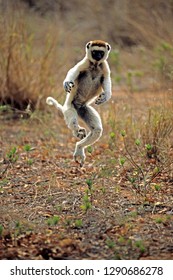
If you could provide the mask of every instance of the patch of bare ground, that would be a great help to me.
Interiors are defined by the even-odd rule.
[[[147,188],[145,197],[130,184],[129,175],[133,166],[129,165],[123,168],[119,162],[122,146],[122,139],[118,149],[110,138],[109,134],[111,130],[104,119],[105,133],[101,141],[95,144],[93,149],[88,149],[86,164],[81,168],[73,162],[72,155],[76,140],[71,137],[71,133],[65,127],[63,120],[55,112],[41,116],[36,113],[29,119],[8,120],[1,116],[0,157],[0,207],[1,211],[0,220],[1,229],[0,242],[0,259],[173,259],[173,179],[170,170],[161,170],[158,175]],[[139,112],[135,111],[139,117],[142,110],[146,111],[145,104],[154,98],[159,103],[159,94],[157,98],[147,93],[140,93],[134,103]],[[127,104],[128,94],[117,94],[117,106],[123,109],[123,104]],[[155,164],[152,158],[148,158],[147,166]],[[143,100],[144,110],[137,105]],[[107,117],[103,114],[103,119]]]

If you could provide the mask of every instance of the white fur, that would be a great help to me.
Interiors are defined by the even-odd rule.
[[[57,102],[54,98],[48,97],[46,101],[48,105],[53,105],[63,113],[65,121],[67,125],[72,131],[73,135],[81,139],[76,145],[74,153],[74,157],[75,161],[79,161],[81,166],[82,166],[85,160],[85,148],[89,145],[91,145],[97,141],[101,137],[102,133],[102,124],[101,119],[98,113],[94,108],[89,105],[95,100],[95,104],[99,105],[107,101],[111,98],[111,86],[110,69],[107,60],[111,47],[105,41],[105,47],[97,45],[92,47],[92,41],[86,45],[86,53],[85,57],[72,68],[68,72],[65,79],[63,84],[67,94],[65,102],[63,106]],[[96,62],[92,57],[91,52],[94,50],[101,50],[105,52],[103,58]],[[78,115],[80,115],[89,127],[90,131],[87,135],[85,128],[80,127],[78,123]],[[85,76],[83,80],[81,86],[81,80],[77,79],[79,78],[81,73]],[[102,75],[104,77],[102,85],[101,82],[100,83]],[[96,75],[93,79],[92,75]],[[94,89],[97,87],[97,90]]]

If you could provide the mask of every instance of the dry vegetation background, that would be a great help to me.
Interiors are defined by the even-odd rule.
[[[56,0],[0,0],[0,142],[1,146],[0,151],[0,259],[159,259],[173,259],[173,86],[173,0],[153,0],[140,1],[120,0],[70,1]],[[86,164],[82,169],[72,161],[72,154],[76,140],[65,126],[63,121],[56,111],[45,105],[45,100],[48,95],[52,95],[62,102],[65,98],[62,83],[67,71],[71,67],[84,56],[84,46],[91,39],[100,39],[108,41],[112,47],[109,62],[112,73],[113,93],[112,100],[101,107],[97,108],[103,120],[104,134],[101,140],[92,147],[88,147]]]
[[[172,1],[146,1],[142,3],[139,1],[93,1],[49,1],[44,0],[36,1],[19,1],[1,0],[1,25],[0,29],[1,41],[0,51],[1,79],[0,97],[2,102],[17,102],[18,107],[25,107],[30,101],[33,107],[39,108],[48,94],[62,95],[62,82],[67,71],[73,64],[80,60],[84,53],[84,45],[93,38],[99,38],[109,41],[113,50],[110,58],[110,62],[112,70],[112,78],[115,87],[122,86],[129,91],[149,88],[158,90],[163,84],[166,78],[166,88],[169,89],[170,84],[168,84],[172,79],[172,67],[173,55],[172,42],[173,6]]]

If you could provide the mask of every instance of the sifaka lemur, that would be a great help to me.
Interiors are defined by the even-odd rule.
[[[69,70],[63,83],[64,88],[66,92],[66,99],[63,106],[57,102],[54,98],[48,97],[46,101],[48,105],[53,105],[63,113],[66,124],[71,129],[74,136],[80,139],[80,141],[76,143],[74,154],[74,160],[82,166],[85,160],[85,148],[95,142],[101,137],[103,128],[100,116],[96,110],[91,105],[93,102],[97,105],[103,104],[111,98],[112,91],[111,90],[111,84],[110,69],[107,60],[111,47],[107,42],[100,40],[95,40],[87,43],[86,46],[86,53],[85,57],[72,68]],[[90,131],[87,135],[85,128],[79,126],[78,121],[78,116],[84,121],[90,130]]]

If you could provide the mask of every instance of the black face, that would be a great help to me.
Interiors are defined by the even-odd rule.
[[[97,61],[101,60],[102,59],[104,55],[104,51],[100,50],[94,50],[90,53],[92,54],[92,58]]]

